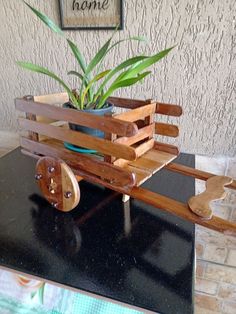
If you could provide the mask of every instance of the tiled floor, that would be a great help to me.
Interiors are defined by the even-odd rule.
[[[195,298],[196,307],[195,314],[232,314],[236,313],[236,237],[226,236],[199,226],[196,227],[196,243],[197,265],[196,282],[195,289],[196,291]],[[236,158],[212,158],[197,156],[196,161],[196,168],[218,174],[227,175],[236,178]],[[236,191],[228,190],[228,195],[225,200],[214,203],[213,207],[215,215],[234,221],[236,221]],[[199,193],[204,189],[204,182],[196,180],[196,192]]]
[[[195,314],[232,314],[236,313],[236,238],[230,236],[226,236],[199,226],[196,226],[196,252],[197,258],[196,273],[195,296]],[[226,175],[236,178],[236,158],[213,158],[197,156],[196,161],[196,168],[217,174]],[[227,198],[223,201],[214,203],[214,213],[223,218],[236,221],[236,191],[229,190]],[[13,134],[6,132],[0,132],[0,157],[18,145],[18,138]],[[200,193],[204,189],[205,185],[204,181],[196,180],[196,193]]]

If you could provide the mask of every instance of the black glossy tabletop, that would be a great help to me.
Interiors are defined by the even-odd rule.
[[[139,201],[132,199],[130,203],[122,204],[121,195],[98,185],[94,185],[84,182],[80,182],[81,194],[81,201],[77,208],[69,213],[61,213],[51,207],[42,197],[34,180],[35,160],[21,154],[19,148],[0,159],[0,265],[25,273],[37,276],[71,287],[97,294],[145,309],[160,313],[179,313],[184,314],[193,313],[194,257],[194,225]],[[163,169],[142,186],[146,188],[184,202],[194,193],[194,179],[177,174]],[[194,156],[183,154],[176,161],[194,167]]]

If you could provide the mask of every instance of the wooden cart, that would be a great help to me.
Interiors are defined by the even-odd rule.
[[[62,108],[62,104],[69,100],[66,93],[41,96],[28,96],[16,99],[16,109],[26,113],[26,118],[20,118],[19,123],[22,129],[28,131],[27,135],[21,137],[22,153],[38,159],[35,178],[38,182],[44,196],[53,206],[62,211],[70,211],[78,205],[80,197],[78,181],[83,179],[93,183],[97,183],[123,194],[123,201],[127,201],[131,197],[135,198],[190,221],[224,233],[236,235],[236,224],[212,215],[210,204],[211,200],[225,198],[224,185],[236,190],[236,182],[228,177],[218,176],[172,162],[179,154],[179,149],[175,146],[155,141],[155,134],[167,137],[177,137],[180,129],[175,125],[157,122],[159,115],[178,117],[183,113],[180,106],[155,102],[149,100],[145,101],[111,97],[109,101],[116,107],[129,109],[121,113],[108,116],[97,116],[71,109]],[[200,195],[191,197],[187,205],[143,188],[140,186],[153,175],[163,168],[206,181],[206,191]],[[104,138],[99,138],[69,129],[68,123],[73,123],[100,130],[104,132]],[[70,151],[64,147],[68,143],[97,151],[97,154],[83,154]]]

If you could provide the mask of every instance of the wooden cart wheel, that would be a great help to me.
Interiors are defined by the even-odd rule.
[[[66,163],[56,158],[48,157],[43,157],[38,160],[36,167],[36,173],[35,177],[41,190],[43,195],[51,205],[61,211],[66,212],[70,211],[78,205],[80,198],[80,191],[78,183],[76,178],[72,170],[68,167]]]

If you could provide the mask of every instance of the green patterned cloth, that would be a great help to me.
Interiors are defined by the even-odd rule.
[[[56,286],[18,275],[12,273],[4,270],[0,270],[0,314],[78,314],[141,314],[142,312],[130,309],[120,305],[98,299],[79,293],[73,292],[69,290],[60,288]]]

